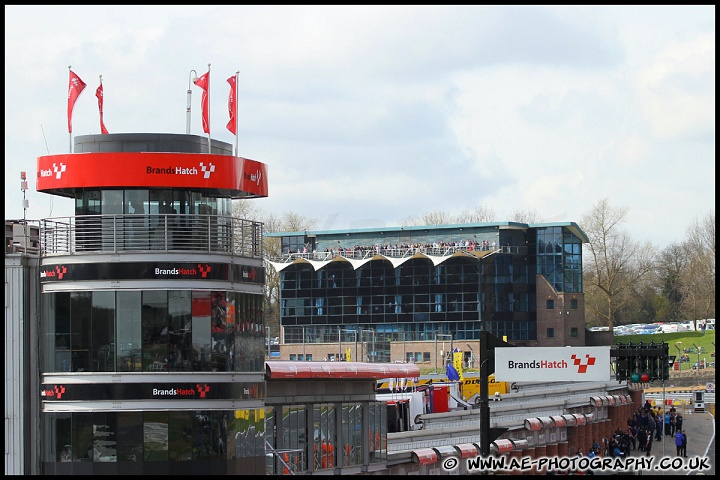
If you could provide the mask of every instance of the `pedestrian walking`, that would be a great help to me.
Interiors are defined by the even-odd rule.
[[[677,431],[675,435],[676,455],[677,456],[683,456],[683,444],[685,440],[685,438],[682,433],[681,431]]]

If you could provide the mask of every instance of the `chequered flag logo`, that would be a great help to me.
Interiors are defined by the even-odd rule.
[[[66,391],[65,387],[61,385],[59,386],[56,385],[54,388],[56,398],[59,400],[65,392]]]
[[[67,267],[65,266],[56,266],[55,268],[57,275],[58,280],[62,280],[65,273],[67,273]]]
[[[67,167],[66,164],[60,163],[59,166],[55,163],[53,163],[53,170],[55,174],[55,179],[60,179],[63,172],[65,172]]]
[[[578,373],[586,373],[588,366],[595,364],[596,357],[592,357],[588,354],[585,355],[585,361],[587,362],[583,363],[582,359],[578,358],[574,353],[571,357],[574,365],[578,367]]]
[[[211,271],[211,267],[207,264],[203,266],[202,264],[198,264],[198,268],[201,274],[201,278],[207,278],[208,273]]]
[[[205,179],[209,178],[211,173],[215,171],[215,165],[211,163],[207,166],[204,165],[204,162],[200,162],[200,166],[203,173],[204,173],[204,177]]]
[[[200,396],[200,398],[205,398],[206,394],[209,392],[210,388],[207,384],[204,384],[201,388],[200,384],[196,384],[196,387]]]

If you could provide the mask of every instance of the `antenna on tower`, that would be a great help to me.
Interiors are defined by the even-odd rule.
[[[25,222],[26,218],[26,211],[29,207],[29,202],[26,198],[26,191],[28,187],[28,183],[26,179],[26,173],[25,171],[21,171],[21,189],[23,193],[23,212],[24,210],[23,219]]]
[[[21,170],[21,189],[23,193],[23,232],[24,234],[23,243],[26,252],[29,245],[28,232],[26,214],[27,210],[29,207],[29,202],[26,198],[26,192],[28,185],[26,178],[26,172]]]
[[[43,126],[40,124],[43,136],[45,142],[46,148],[48,155],[50,154],[49,149],[45,135]]]

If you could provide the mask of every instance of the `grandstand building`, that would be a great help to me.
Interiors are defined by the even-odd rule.
[[[296,360],[353,360],[377,362],[405,361],[444,365],[450,351],[461,348],[469,366],[478,350],[479,332],[485,331],[520,346],[579,346],[585,344],[584,302],[582,279],[582,247],[588,240],[584,232],[573,222],[530,224],[511,222],[318,231],[266,233],[266,237],[279,237],[283,253],[269,262],[280,275],[281,358]]]

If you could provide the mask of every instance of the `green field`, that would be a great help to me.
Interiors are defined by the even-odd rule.
[[[701,350],[699,357],[700,361],[704,360],[709,364],[715,360],[715,330],[706,330],[705,335],[698,331],[693,331],[669,333],[632,335],[614,336],[613,344],[627,344],[631,342],[634,344],[642,343],[647,344],[651,342],[664,342],[669,344],[669,355],[679,357],[683,353],[685,348],[692,348],[692,352],[688,354],[690,358],[689,362],[680,363],[680,370],[689,370],[698,360],[698,351],[695,346],[699,347]]]

